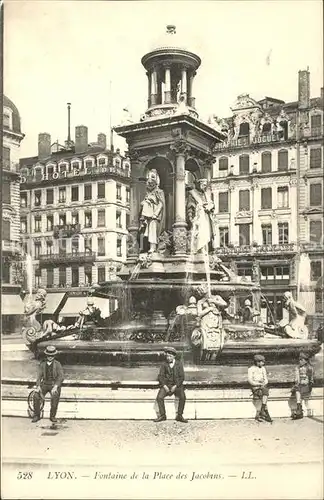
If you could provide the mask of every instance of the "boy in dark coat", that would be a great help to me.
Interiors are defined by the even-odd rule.
[[[36,391],[34,402],[34,408],[35,414],[32,421],[34,423],[40,420],[40,409],[41,399],[44,399],[48,391],[51,395],[50,420],[54,423],[57,422],[56,415],[60,398],[61,388],[64,378],[63,370],[59,361],[55,360],[55,356],[57,353],[55,346],[47,346],[45,350],[46,360],[42,361],[39,366],[36,384]]]
[[[295,383],[292,389],[292,397],[296,397],[297,409],[292,412],[292,419],[299,419],[303,418],[303,414],[302,401],[304,401],[307,410],[309,413],[309,409],[308,405],[314,383],[314,370],[312,366],[309,361],[309,358],[307,354],[302,352],[299,357],[299,364],[295,370]]]
[[[173,347],[165,348],[166,357],[166,361],[161,365],[158,377],[160,388],[156,400],[159,410],[159,417],[153,421],[158,422],[166,421],[166,415],[164,397],[174,395],[179,398],[178,412],[177,413],[176,420],[183,423],[189,422],[183,418],[183,414],[186,398],[183,385],[184,379],[184,369],[181,361],[176,359],[177,352]]]

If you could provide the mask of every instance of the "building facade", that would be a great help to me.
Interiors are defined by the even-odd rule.
[[[38,156],[20,159],[20,224],[24,251],[32,256],[33,266],[33,288],[44,287],[49,292],[58,289],[62,291],[88,289],[92,284],[109,280],[125,259],[129,208],[129,192],[130,164],[129,159],[122,156],[119,151],[114,152],[106,148],[106,135],[98,134],[98,141],[89,145],[87,126],[76,127],[75,142],[69,141],[64,148],[57,144],[51,145],[51,138],[49,134],[39,134]]]
[[[282,296],[288,289],[304,303],[310,315],[320,320],[323,313],[323,129],[323,88],[319,98],[310,99],[310,75],[308,70],[298,72],[298,101],[289,103],[268,97],[257,102],[247,94],[240,95],[232,108],[233,116],[223,119],[213,118],[215,126],[228,133],[228,140],[216,147],[212,188],[218,222],[218,233],[217,252],[221,258],[246,278],[259,280],[263,291],[262,316],[265,321],[278,321],[283,317]]]
[[[22,312],[22,304],[19,294],[22,281],[22,265],[20,241],[20,211],[19,188],[19,151],[24,135],[21,131],[21,122],[19,112],[15,104],[4,95],[3,102],[3,135],[2,158],[2,176],[1,180],[2,194],[2,218],[1,222],[2,232],[2,272],[1,281],[2,285],[1,289],[2,299],[2,331],[10,331],[15,329],[19,320],[19,316]]]

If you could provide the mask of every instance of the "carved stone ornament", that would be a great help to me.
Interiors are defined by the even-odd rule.
[[[127,239],[127,244],[126,242],[127,248],[127,256],[134,256],[138,255],[139,251],[139,248],[137,238],[137,230],[129,232]]]
[[[260,105],[246,93],[245,93],[238,96],[236,101],[232,107],[231,106],[232,111],[235,111],[250,108],[260,108]]]
[[[131,161],[139,161],[141,155],[139,150],[134,149],[130,149],[128,153],[129,153],[129,157]]]
[[[174,250],[176,254],[186,254],[187,248],[187,231],[185,227],[182,226],[176,227],[176,225],[173,229],[173,244]]]
[[[175,152],[175,154],[180,154],[185,155],[189,153],[190,151],[190,147],[186,140],[182,139],[178,139],[180,140],[177,140],[170,146],[171,150]]]

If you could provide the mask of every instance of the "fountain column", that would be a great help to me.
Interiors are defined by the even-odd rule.
[[[131,167],[132,167],[131,172],[132,180],[131,184],[130,201],[130,224],[128,228],[129,236],[127,244],[127,257],[134,257],[138,256],[139,252],[139,248],[137,240],[138,228],[138,219],[140,198],[141,184],[140,177],[141,179],[141,165],[137,151],[130,151]]]
[[[187,103],[187,72],[186,68],[182,68],[181,79],[181,93],[183,97],[184,95],[184,102]]]
[[[165,70],[165,86],[164,99],[164,103],[167,104],[171,103],[171,71],[170,67],[166,67]]]
[[[158,91],[157,86],[157,71],[155,67],[151,73],[151,94],[150,105],[153,106],[157,104],[157,95]]]
[[[173,238],[175,253],[177,255],[186,254],[187,248],[187,235],[186,212],[185,185],[185,163],[186,155],[190,149],[185,140],[181,139],[174,143],[171,147],[175,154],[175,183],[174,185],[175,211],[173,229]]]
[[[148,72],[146,73],[148,80],[148,108],[150,107],[151,103],[151,76],[150,72]]]

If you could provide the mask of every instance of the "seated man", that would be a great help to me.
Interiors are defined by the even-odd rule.
[[[165,348],[166,356],[166,361],[161,366],[158,378],[160,384],[160,388],[156,400],[159,410],[159,417],[153,421],[158,422],[166,421],[166,415],[164,397],[174,395],[179,398],[179,405],[176,420],[183,423],[189,422],[183,418],[183,414],[186,398],[183,385],[184,379],[184,369],[181,361],[176,359],[177,351],[172,347]]]

